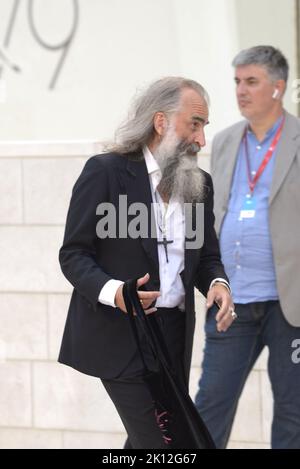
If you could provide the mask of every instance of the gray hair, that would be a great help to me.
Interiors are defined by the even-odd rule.
[[[114,151],[123,154],[133,153],[142,150],[143,146],[148,144],[154,136],[155,132],[153,122],[154,117],[157,112],[162,112],[169,116],[178,111],[182,90],[188,88],[194,90],[208,102],[209,100],[208,95],[204,88],[196,81],[180,77],[165,77],[153,83],[137,98],[133,104],[128,120],[117,129],[115,136],[115,143],[107,147],[110,151]]]
[[[271,46],[256,46],[242,51],[233,59],[232,65],[235,67],[247,65],[261,65],[266,69],[268,74],[272,81],[281,80],[288,81],[289,66],[287,60],[280,50],[275,48]]]

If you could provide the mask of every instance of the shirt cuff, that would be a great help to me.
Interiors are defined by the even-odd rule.
[[[98,301],[101,303],[115,308],[116,307],[115,302],[115,296],[119,286],[124,284],[124,282],[117,280],[112,279],[105,283],[105,284],[101,290],[99,296]]]
[[[217,278],[215,279],[211,282],[211,283],[209,287],[209,289],[212,288],[215,283],[220,283],[224,285],[228,290],[231,294],[231,289],[229,284],[225,279],[221,278]]]

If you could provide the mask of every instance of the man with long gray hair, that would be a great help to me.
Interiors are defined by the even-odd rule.
[[[210,176],[197,167],[197,154],[205,142],[204,127],[208,122],[208,108],[206,92],[201,85],[194,81],[176,77],[168,77],[155,82],[136,101],[129,120],[118,130],[116,140],[107,154],[95,156],[89,160],[74,187],[67,220],[64,241],[59,255],[63,273],[74,287],[62,344],[59,361],[89,375],[100,377],[122,420],[129,438],[126,447],[139,448],[167,448],[149,391],[142,378],[143,366],[132,336],[122,292],[124,280],[138,277],[138,293],[142,306],[151,319],[159,324],[165,339],[173,367],[179,380],[187,389],[189,376],[194,327],[194,285],[207,297],[207,303],[218,302],[220,308],[216,320],[217,331],[224,331],[230,326],[235,317],[227,280],[220,258],[218,244],[213,226],[214,220],[212,208],[213,190]],[[195,215],[194,207],[201,204],[204,209],[199,221]],[[182,207],[188,203],[192,206],[190,221]],[[195,244],[189,238],[197,237],[203,231],[201,243]],[[188,236],[190,222],[196,225],[193,236]],[[156,364],[149,358],[149,369]],[[138,222],[133,216],[139,210]]]
[[[299,362],[300,314],[299,300],[300,256],[299,236],[300,232],[300,120],[284,110],[282,102],[288,80],[288,62],[280,51],[271,46],[257,46],[240,52],[234,60],[237,101],[242,115],[246,119],[223,131],[214,138],[212,150],[212,172],[215,188],[215,201],[216,229],[219,234],[222,259],[229,276],[238,319],[225,335],[216,335],[213,327],[215,308],[208,311],[206,322],[206,344],[204,353],[203,370],[196,402],[198,408],[219,448],[226,447],[239,399],[249,372],[266,345],[269,351],[268,368],[274,399],[274,410],[271,442],[273,448],[300,448],[300,366]]]

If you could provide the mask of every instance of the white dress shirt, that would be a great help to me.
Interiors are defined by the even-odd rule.
[[[184,269],[184,253],[185,231],[185,225],[183,205],[179,200],[171,197],[168,205],[164,203],[157,189],[162,176],[161,171],[156,161],[148,147],[144,147],[143,152],[151,186],[152,198],[154,209],[157,237],[160,242],[163,238],[162,232],[165,227],[166,239],[172,241],[167,247],[168,263],[164,246],[158,243],[159,274],[160,280],[160,296],[156,302],[156,307],[166,307],[170,308],[178,306],[182,310],[184,307],[184,302],[185,290],[181,279],[180,274]],[[115,307],[115,297],[118,287],[125,282],[112,279],[107,282],[99,293],[99,302],[110,306]],[[214,279],[210,287],[217,281],[222,281],[229,286],[225,279]]]
[[[148,148],[146,146],[143,151],[150,180],[155,217],[157,237],[158,241],[162,241],[163,237],[162,232],[165,224],[166,235],[166,239],[173,241],[167,247],[168,263],[165,249],[162,244],[158,244],[159,273],[160,281],[160,291],[161,295],[156,302],[156,307],[173,307],[180,306],[183,310],[185,291],[180,275],[184,268],[184,253],[185,231],[185,224],[183,206],[180,201],[171,197],[168,205],[164,203],[157,189],[157,187],[161,179],[162,175],[161,171],[155,159]]]

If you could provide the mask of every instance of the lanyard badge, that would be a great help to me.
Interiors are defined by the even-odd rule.
[[[247,137],[247,127],[245,130],[243,137],[243,142],[244,146],[247,165],[247,173],[248,177],[249,193],[247,194],[242,206],[240,213],[240,219],[247,218],[254,218],[256,211],[256,199],[253,195],[254,189],[258,181],[272,157],[280,139],[285,119],[285,116],[283,116],[281,123],[270,146],[265,155],[262,162],[253,178],[251,176],[250,162],[248,146]]]
[[[247,194],[242,206],[242,208],[240,212],[240,219],[249,218],[254,218],[256,213],[256,198],[252,196],[249,194]]]

